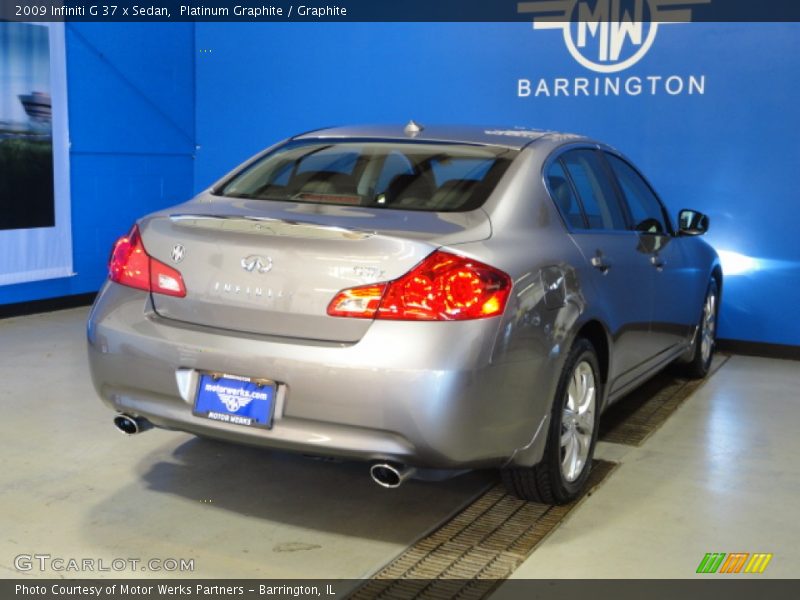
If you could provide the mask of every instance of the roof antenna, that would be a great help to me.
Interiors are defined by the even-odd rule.
[[[411,137],[414,137],[420,134],[424,128],[423,126],[417,123],[412,119],[407,124],[404,129],[405,134]]]

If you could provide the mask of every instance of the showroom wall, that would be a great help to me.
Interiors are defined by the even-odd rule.
[[[243,159],[284,136],[329,125],[359,122],[453,122],[545,128],[588,134],[607,141],[629,155],[647,173],[673,213],[684,207],[699,208],[711,216],[710,242],[721,251],[727,275],[721,320],[721,336],[734,339],[800,345],[800,321],[788,317],[800,303],[800,245],[797,240],[799,196],[796,175],[800,159],[800,112],[796,99],[800,86],[800,24],[662,24],[652,35],[650,50],[636,63],[617,72],[601,73],[582,65],[569,51],[561,30],[535,29],[529,24],[231,24],[197,23],[196,36],[196,118],[198,150],[194,190],[200,190]],[[592,58],[590,46],[574,55]]]
[[[128,231],[135,219],[145,213],[191,196],[194,146],[194,37],[192,24],[131,24],[71,23],[66,28],[72,217],[74,266],[74,277],[0,287],[0,304],[20,302],[97,291],[105,278],[108,255],[115,239]]]
[[[793,177],[800,162],[800,111],[795,100],[800,87],[800,24],[703,24],[662,25],[642,38],[641,50],[616,72],[601,73],[582,64],[595,48],[570,49],[561,30],[533,28],[529,23],[392,24],[70,23],[66,28],[75,277],[0,287],[0,305],[95,291],[103,282],[110,245],[138,216],[188,198],[248,156],[284,136],[329,125],[362,122],[449,122],[536,127],[585,133],[607,141],[631,156],[647,173],[673,212],[688,205],[710,213],[712,228],[708,238],[721,252],[727,277],[721,327],[722,337],[800,346],[800,321],[787,317],[800,302],[800,246],[796,241],[798,195]]]

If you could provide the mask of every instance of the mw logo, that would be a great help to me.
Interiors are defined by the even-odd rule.
[[[705,574],[737,574],[741,573],[752,574],[759,574],[763,573],[774,555],[770,553],[706,553],[697,568],[696,573]]]
[[[578,63],[591,70],[603,73],[617,72],[631,67],[644,57],[654,43],[659,25],[691,21],[691,11],[687,5],[708,4],[712,0],[536,0],[518,3],[518,12],[534,14],[533,29],[561,29],[569,52]]]

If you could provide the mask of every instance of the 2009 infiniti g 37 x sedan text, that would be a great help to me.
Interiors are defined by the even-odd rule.
[[[130,434],[152,426],[318,455],[370,460],[373,479],[390,488],[398,485],[417,468],[500,467],[507,486],[520,497],[561,504],[577,496],[589,475],[600,414],[609,405],[672,361],[683,361],[691,375],[704,376],[711,362],[722,279],[717,254],[700,237],[709,221],[699,212],[684,209],[674,223],[650,185],[625,157],[603,144],[577,136],[533,131],[420,127],[412,122],[406,127],[359,127],[322,130],[291,138],[265,151],[189,202],[144,217],[114,246],[108,278],[91,312],[88,327],[90,369],[99,395],[117,412],[116,427]]]

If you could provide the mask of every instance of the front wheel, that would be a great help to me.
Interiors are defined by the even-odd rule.
[[[705,377],[709,372],[715,351],[716,343],[718,304],[719,293],[716,281],[711,279],[705,297],[700,321],[695,338],[692,357],[685,369],[688,376],[697,379]]]
[[[502,478],[509,492],[523,499],[549,504],[563,504],[572,501],[582,493],[590,472],[598,428],[599,404],[602,397],[602,383],[595,349],[588,340],[578,339],[571,350],[560,377],[553,406],[545,453],[541,462],[533,467],[521,468],[507,468],[502,471]]]

